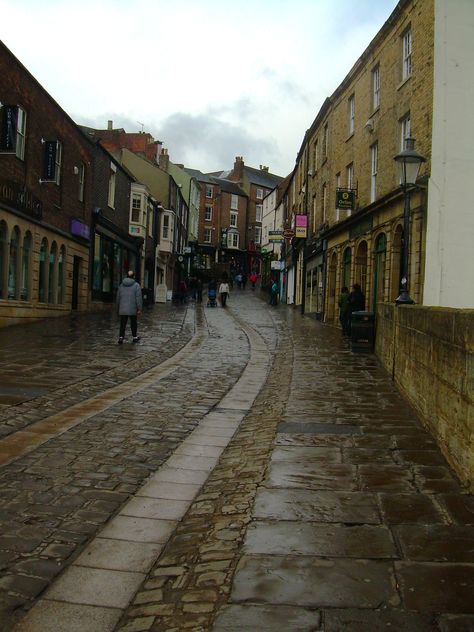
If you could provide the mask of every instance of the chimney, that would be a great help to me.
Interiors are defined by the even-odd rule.
[[[112,120],[108,120],[107,125],[107,130],[112,131],[113,129],[113,122]]]
[[[161,153],[159,157],[159,167],[164,171],[168,172],[169,160],[168,150],[165,148],[161,148]]]
[[[244,170],[244,162],[243,157],[239,156],[238,155],[235,159],[233,170],[233,178],[232,178],[234,181],[242,183],[243,182]]]
[[[154,142],[155,146],[155,154],[153,158],[153,162],[155,162],[155,164],[159,164],[159,160],[161,152],[162,146],[162,141],[156,141]]]
[[[268,166],[260,165],[260,170],[266,172],[270,171]]]

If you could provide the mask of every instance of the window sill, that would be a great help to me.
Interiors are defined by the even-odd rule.
[[[379,114],[380,109],[380,105],[379,105],[371,112],[373,113],[371,113],[369,118],[370,118],[374,117],[378,112]]]
[[[397,91],[401,89],[407,82],[409,82],[412,76],[413,75],[409,75],[409,76],[402,80],[399,84],[396,89]]]
[[[354,136],[354,132],[351,132],[348,137],[347,137],[345,142],[347,142],[353,138]]]
[[[325,165],[326,164],[328,160],[327,156],[325,157],[324,158],[321,163],[321,167]]]

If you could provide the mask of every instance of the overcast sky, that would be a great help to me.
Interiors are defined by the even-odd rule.
[[[173,161],[205,172],[231,168],[236,155],[242,155],[248,166],[268,165],[271,172],[284,176],[291,172],[306,129],[310,126],[325,98],[333,92],[396,6],[396,0],[241,0],[237,2],[213,0],[0,0],[0,38],[77,123],[105,129],[108,119],[129,132],[144,130],[163,142]]]

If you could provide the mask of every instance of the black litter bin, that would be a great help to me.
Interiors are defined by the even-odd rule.
[[[375,317],[374,313],[363,311],[357,311],[352,313],[351,322],[351,348],[353,352],[364,353],[369,353],[373,352],[375,340]]]

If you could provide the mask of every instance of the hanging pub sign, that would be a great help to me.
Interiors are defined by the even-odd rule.
[[[284,239],[282,230],[270,230],[268,233],[268,241],[272,243],[283,243]]]
[[[307,222],[308,218],[307,215],[295,215],[295,236],[298,238],[307,238]]]
[[[5,152],[10,152],[14,153],[16,148],[17,118],[18,120],[18,106],[4,105],[0,110],[1,117],[0,140],[0,151]]]
[[[56,161],[57,145],[57,141],[44,141],[44,160],[42,181],[56,181]]]
[[[355,191],[351,189],[336,189],[336,208],[344,210],[354,210],[355,206]]]

